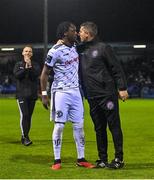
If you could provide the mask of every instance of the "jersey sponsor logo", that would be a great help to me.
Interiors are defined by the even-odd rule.
[[[46,63],[50,63],[52,59],[52,58],[53,57],[48,55],[46,59]]]
[[[69,65],[73,63],[74,62],[78,61],[78,57],[75,58],[70,60],[69,60],[65,62],[65,65]]]
[[[114,103],[112,101],[108,101],[107,104],[107,109],[111,110],[114,109]]]
[[[95,58],[98,56],[98,51],[96,50],[95,49],[92,53],[92,57]]]
[[[61,111],[56,111],[56,115],[58,119],[59,118],[63,116],[63,112]]]

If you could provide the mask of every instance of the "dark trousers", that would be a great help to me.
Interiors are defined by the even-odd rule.
[[[90,107],[90,114],[95,127],[96,135],[97,146],[99,158],[104,161],[107,161],[108,159],[107,148],[108,148],[107,129],[107,125],[108,125],[110,132],[111,132],[114,144],[115,152],[115,158],[121,158],[119,159],[123,160],[123,136],[121,128],[119,112],[119,108],[118,99],[117,97],[112,97],[110,98],[97,98],[88,100]]]
[[[17,99],[18,104],[20,113],[20,122],[21,132],[23,137],[28,137],[29,132],[31,127],[31,119],[32,115],[35,105],[36,100],[27,98],[22,98],[24,99]]]

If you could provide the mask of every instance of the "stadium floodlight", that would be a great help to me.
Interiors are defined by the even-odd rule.
[[[1,48],[1,51],[14,51],[16,49],[14,48]]]
[[[146,48],[146,45],[133,45],[133,48]]]

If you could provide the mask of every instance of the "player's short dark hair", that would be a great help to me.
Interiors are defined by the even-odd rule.
[[[58,25],[57,30],[57,39],[62,39],[64,37],[64,33],[68,31],[70,26],[75,24],[72,24],[74,23],[67,21],[63,21],[65,22],[62,22]]]
[[[97,37],[98,31],[97,25],[93,22],[89,21],[82,23],[80,26],[80,27],[84,27],[91,35],[95,37],[96,35]]]

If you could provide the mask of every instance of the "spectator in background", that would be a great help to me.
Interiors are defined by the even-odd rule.
[[[37,93],[38,91],[38,79],[40,72],[40,68],[38,64],[31,59],[33,55],[32,47],[28,45],[24,47],[22,53],[23,57],[22,61],[16,63],[15,67],[14,68],[14,73],[16,80],[16,96],[19,109],[20,113],[20,117],[21,137],[21,143],[26,146],[27,146],[33,143],[32,142],[29,137],[29,133],[31,126],[31,120],[36,101],[38,97]]]

